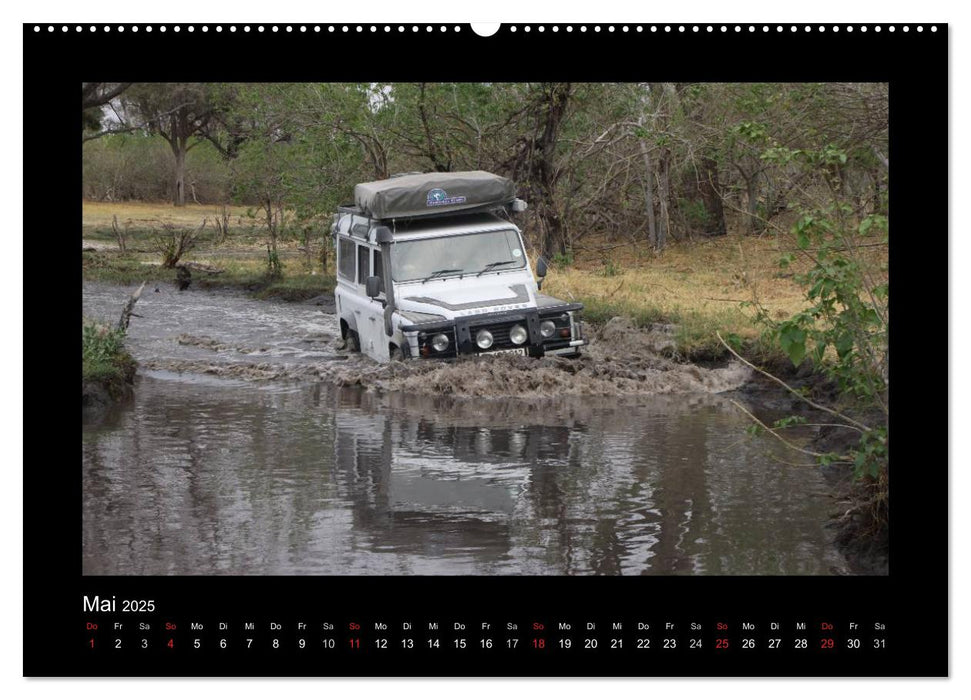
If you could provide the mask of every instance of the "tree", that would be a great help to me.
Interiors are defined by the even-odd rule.
[[[562,216],[557,204],[556,190],[562,172],[558,167],[557,151],[559,135],[566,119],[574,86],[570,83],[540,83],[530,85],[526,100],[526,131],[520,135],[502,169],[518,183],[530,201],[541,228],[539,242],[540,251],[544,256],[551,257],[557,254],[565,254],[568,248]]]
[[[147,83],[138,85],[126,93],[124,100],[125,116],[134,123],[141,124],[149,131],[159,135],[168,143],[175,160],[173,202],[174,206],[184,206],[186,202],[186,153],[205,140],[205,132],[216,110],[210,98],[211,88],[205,84],[187,83]]]
[[[133,83],[114,83],[88,82],[82,84],[81,94],[82,132],[100,132],[102,128],[104,107],[121,95],[130,87]],[[109,130],[87,138],[94,138],[105,133],[113,133]]]

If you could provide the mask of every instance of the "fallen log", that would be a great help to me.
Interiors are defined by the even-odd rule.
[[[118,324],[118,329],[122,331],[127,331],[134,308],[147,282],[148,281],[142,283],[138,289],[130,296],[123,309]]]

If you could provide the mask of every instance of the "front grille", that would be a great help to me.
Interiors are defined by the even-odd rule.
[[[473,344],[479,331],[484,329],[489,330],[492,334],[494,339],[493,344],[488,350],[498,349],[519,348],[527,346],[529,341],[521,345],[514,345],[509,338],[509,333],[512,326],[517,324],[525,326],[525,321],[517,321],[498,324],[487,324],[470,326],[470,334]],[[477,346],[475,350],[480,350]]]

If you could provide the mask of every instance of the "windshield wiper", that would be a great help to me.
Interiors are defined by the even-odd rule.
[[[441,269],[434,271],[427,277],[422,280],[422,284],[430,280],[447,274],[454,273],[458,273],[464,271],[461,269],[449,269]]]
[[[492,269],[501,265],[514,264],[517,260],[503,260],[501,261],[495,261],[488,264],[476,275],[477,277]]]

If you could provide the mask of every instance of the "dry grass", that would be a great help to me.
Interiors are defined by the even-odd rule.
[[[88,245],[97,249],[83,255],[83,273],[86,279],[125,284],[131,284],[146,279],[173,283],[176,271],[160,267],[161,254],[155,241],[156,232],[164,223],[183,229],[198,229],[204,219],[210,219],[206,229],[183,259],[220,269],[220,274],[194,273],[192,283],[200,287],[231,287],[247,289],[256,295],[296,300],[309,298],[333,290],[332,255],[327,270],[322,270],[315,254],[322,242],[315,240],[310,250],[302,247],[298,240],[278,240],[278,250],[284,266],[284,279],[267,279],[266,230],[261,220],[246,217],[247,207],[227,206],[231,233],[225,241],[218,241],[213,220],[222,215],[222,205],[188,205],[181,209],[166,203],[144,203],[140,202],[106,203],[84,201],[82,205],[82,234]],[[111,224],[116,215],[122,228],[127,225],[130,233],[126,252],[122,253],[115,244]]]
[[[120,225],[130,222],[130,226],[135,229],[144,229],[163,224],[170,224],[178,227],[197,228],[204,219],[212,219],[221,216],[223,207],[219,205],[205,205],[189,204],[184,207],[176,207],[170,204],[162,203],[128,202],[102,202],[82,201],[82,229],[110,229],[113,217],[117,216]],[[246,214],[248,208],[244,206],[226,206],[231,225],[250,226],[251,221]]]
[[[734,233],[727,236],[671,245],[659,255],[645,245],[603,244],[601,248],[588,247],[572,266],[553,266],[544,286],[544,291],[554,296],[585,303],[585,319],[602,322],[616,315],[630,316],[641,325],[657,322],[678,324],[679,349],[684,355],[696,357],[717,356],[723,351],[714,332],[732,333],[750,340],[757,338],[762,328],[754,322],[755,304],[766,310],[773,319],[785,319],[809,306],[804,289],[794,281],[794,274],[807,270],[811,261],[800,254],[788,268],[779,267],[783,253],[795,251],[789,236],[770,236],[756,237]],[[875,282],[885,281],[888,250],[884,245],[860,250],[861,255]]]
[[[784,318],[805,307],[805,293],[792,279],[792,270],[782,270],[778,264],[782,253],[776,239],[732,235],[704,241],[674,245],[658,255],[648,249],[637,252],[631,247],[611,250],[608,258],[596,259],[590,256],[571,267],[552,270],[543,289],[560,298],[582,301],[589,307],[588,317],[609,316],[621,311],[642,322],[671,321],[736,333],[744,337],[752,337],[758,332],[750,318],[754,311],[742,307],[743,302],[757,301],[775,317]]]

